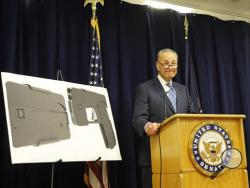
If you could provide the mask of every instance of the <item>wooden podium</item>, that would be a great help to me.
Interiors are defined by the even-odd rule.
[[[158,135],[151,136],[150,140],[151,150],[152,172],[152,180],[153,188],[237,188],[235,187],[244,188],[248,188],[248,174],[246,169],[247,165],[246,156],[244,136],[243,123],[244,115],[197,114],[177,114],[162,122]],[[224,169],[216,178],[211,179],[209,175],[202,173],[196,165],[194,159],[192,159],[192,143],[190,141],[194,135],[194,130],[206,124],[209,125],[219,125],[227,132],[232,142],[232,147],[238,149],[242,154],[242,163],[237,169]],[[209,135],[205,137],[209,139]]]

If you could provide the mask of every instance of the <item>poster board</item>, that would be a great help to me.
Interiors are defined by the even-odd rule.
[[[92,86],[42,78],[1,72],[5,108],[11,156],[12,163],[30,163],[53,162],[60,160],[63,162],[76,161],[93,161],[99,158],[106,161],[111,160],[121,160],[119,145],[118,141],[108,94],[106,88]]]

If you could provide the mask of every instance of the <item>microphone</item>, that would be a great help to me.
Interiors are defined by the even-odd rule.
[[[166,119],[167,118],[166,111],[166,106],[167,108],[166,103],[167,99],[166,99],[168,91],[167,90],[164,96],[164,118]]]

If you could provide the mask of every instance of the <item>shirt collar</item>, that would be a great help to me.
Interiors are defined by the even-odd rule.
[[[157,77],[161,84],[162,86],[163,84],[163,86],[168,84],[168,85],[172,86],[172,80],[171,80],[168,82],[165,80],[164,79],[159,73]]]
[[[159,75],[157,77],[163,88],[165,92],[168,92],[170,88],[168,87],[171,86],[172,86],[172,81],[171,79],[168,86],[167,84],[169,83],[165,80],[164,79],[161,75],[157,74]]]

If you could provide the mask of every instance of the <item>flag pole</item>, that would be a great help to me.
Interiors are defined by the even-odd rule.
[[[103,77],[102,62],[101,53],[100,34],[97,16],[96,17],[97,3],[100,3],[103,7],[104,5],[104,0],[87,0],[83,3],[85,8],[87,4],[91,4],[92,14],[92,16],[90,24],[92,32],[91,38],[90,59],[90,66],[89,85],[104,87]],[[109,186],[107,163],[106,161],[100,161],[101,158],[99,156],[98,160],[94,161],[90,161],[86,163],[85,167],[84,176],[84,183],[90,188],[108,188]]]
[[[189,25],[188,20],[186,14],[185,17],[184,22],[185,38],[185,83],[186,87],[189,87],[189,48],[188,35]]]
[[[194,67],[192,56],[191,51],[190,53],[189,35],[189,24],[187,16],[185,14],[184,22],[185,40],[185,84],[189,91],[192,99],[193,99],[194,104],[199,113],[203,113],[200,100],[198,87]]]
[[[188,35],[189,25],[188,20],[186,15],[185,14],[184,24],[185,36],[185,40],[188,40]]]

